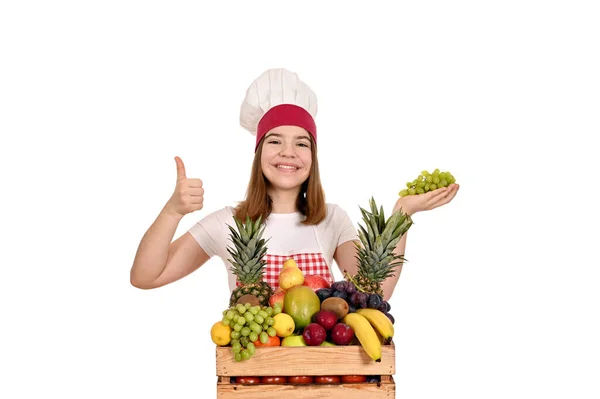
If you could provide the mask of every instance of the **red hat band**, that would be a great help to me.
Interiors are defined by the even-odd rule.
[[[255,152],[261,140],[268,131],[279,126],[289,125],[301,127],[307,130],[312,136],[314,141],[316,142],[317,134],[315,121],[311,115],[304,108],[291,104],[281,104],[270,109],[261,119],[258,124],[257,128]]]

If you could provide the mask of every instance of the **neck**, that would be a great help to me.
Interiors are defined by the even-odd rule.
[[[272,201],[272,213],[293,213],[298,211],[296,205],[297,198],[300,190],[272,190],[268,193]]]

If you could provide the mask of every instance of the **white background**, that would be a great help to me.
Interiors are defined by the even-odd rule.
[[[228,301],[225,269],[216,258],[185,279],[156,290],[142,291],[129,285],[129,272],[139,241],[173,191],[176,174],[174,155],[183,158],[189,176],[204,179],[206,208],[183,219],[175,236],[182,234],[200,217],[244,198],[255,139],[238,126],[239,107],[250,82],[267,68],[284,67],[298,73],[318,94],[319,160],[328,202],[339,203],[357,224],[370,195],[389,211],[403,185],[424,169],[451,170],[462,187],[448,206],[414,216],[415,224],[408,234],[407,264],[391,302],[397,325],[397,398],[499,398],[514,397],[599,398],[600,392],[598,217],[598,147],[591,144],[600,131],[599,14],[592,1],[440,1],[402,2],[394,7],[343,2],[229,2],[205,7],[196,2],[118,1],[5,1],[0,7],[0,83],[1,263],[0,398],[215,398],[215,349],[208,332]]]

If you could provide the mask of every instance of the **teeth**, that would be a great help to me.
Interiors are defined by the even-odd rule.
[[[297,168],[292,166],[282,165],[278,165],[277,167],[282,169],[291,170],[296,170]]]

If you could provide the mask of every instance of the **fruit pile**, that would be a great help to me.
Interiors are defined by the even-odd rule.
[[[422,171],[420,175],[412,181],[406,183],[406,188],[399,192],[399,196],[417,195],[426,193],[434,190],[438,188],[445,187],[456,182],[455,178],[451,173],[446,171],[442,172],[438,169],[435,169],[431,174],[426,170]]]
[[[376,362],[381,361],[382,345],[390,344],[394,334],[394,317],[390,314],[391,306],[383,297],[382,283],[394,275],[396,268],[402,265],[404,258],[393,252],[401,237],[412,225],[411,217],[398,211],[386,220],[382,207],[379,210],[371,197],[369,210],[361,209],[364,225],[359,225],[360,246],[357,242],[357,268],[352,275],[344,271],[344,280],[330,283],[321,276],[304,274],[293,258],[286,259],[279,274],[279,287],[275,290],[262,280],[266,263],[263,259],[267,241],[261,237],[265,227],[260,218],[252,222],[248,217],[244,223],[235,219],[237,229],[230,226],[232,246],[227,248],[231,256],[232,271],[237,277],[238,285],[231,295],[228,308],[223,311],[222,318],[214,324],[211,330],[211,338],[216,345],[230,347],[236,362],[250,360],[260,346],[322,346],[361,345],[369,357]],[[355,377],[363,382],[369,376],[345,376],[347,381]]]
[[[233,306],[223,311],[223,319],[213,325],[211,337],[218,346],[230,346],[236,361],[248,360],[254,355],[257,346],[327,346],[360,344],[374,361],[381,361],[381,345],[390,343],[394,334],[393,317],[389,314],[390,306],[379,294],[368,294],[358,291],[356,286],[350,281],[338,281],[330,285],[321,276],[304,276],[293,258],[289,258],[279,276],[280,281],[284,282],[286,276],[296,274],[294,284],[286,290],[282,290],[270,297],[270,306],[251,305],[258,299],[245,295]],[[320,281],[314,288],[308,285],[308,281]]]

